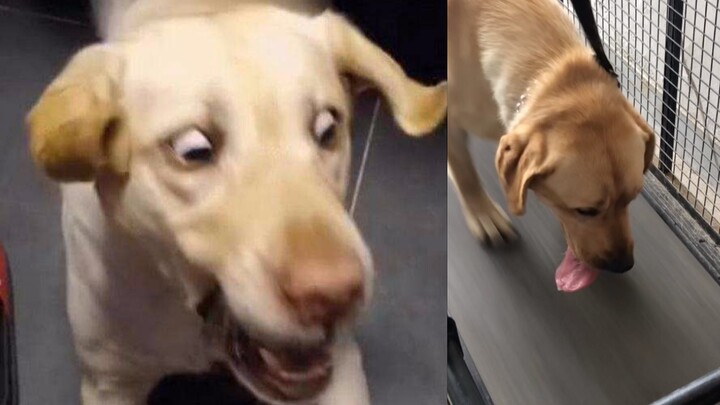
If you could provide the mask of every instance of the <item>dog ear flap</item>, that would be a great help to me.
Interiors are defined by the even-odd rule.
[[[103,45],[92,45],[77,53],[58,76],[43,93],[28,115],[27,124],[29,129],[31,154],[36,163],[53,179],[64,182],[93,180],[99,170],[107,169],[118,174],[126,174],[129,166],[129,141],[117,130],[120,116],[118,83],[122,72],[122,64],[119,56]]]
[[[395,119],[400,128],[409,135],[417,136],[429,133],[444,120],[447,108],[447,83],[443,82],[435,86],[425,86],[409,78],[395,60],[367,38],[356,28],[344,18],[331,12],[325,12],[320,17],[326,30],[324,34],[329,39],[332,52],[341,70],[341,74],[348,75],[370,84],[381,92],[389,104]]]
[[[644,166],[643,173],[645,173],[649,169],[652,164],[655,149],[656,137],[653,131],[648,127],[648,131],[644,133],[646,137],[645,142],[644,162]]]
[[[523,215],[525,211],[527,190],[538,176],[547,174],[550,168],[547,164],[547,154],[544,147],[542,136],[532,136],[524,132],[513,132],[502,136],[496,154],[496,168],[509,205],[510,212],[515,215]]]
[[[643,173],[647,172],[652,163],[654,155],[656,143],[656,137],[654,132],[647,122],[642,117],[633,107],[628,101],[627,103],[627,108],[629,109],[635,123],[639,126],[643,133],[645,145],[644,160],[644,166]]]

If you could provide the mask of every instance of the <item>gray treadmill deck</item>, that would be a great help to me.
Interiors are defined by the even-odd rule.
[[[645,200],[640,198],[631,205],[632,224],[636,242],[636,267],[624,275],[603,274],[589,289],[573,294],[559,293],[555,288],[554,271],[562,258],[566,245],[559,225],[553,215],[532,196],[529,200],[526,216],[512,219],[522,237],[520,243],[505,249],[493,250],[482,247],[467,230],[455,190],[448,185],[448,287],[449,311],[456,321],[469,353],[496,404],[646,404],[720,366],[720,288],[699,264]],[[471,147],[476,164],[490,192],[497,201],[505,204],[494,167],[494,143],[473,140]]]

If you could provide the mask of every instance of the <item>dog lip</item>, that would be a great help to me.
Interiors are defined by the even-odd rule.
[[[333,341],[331,336],[313,345],[292,343],[251,336],[234,318],[224,302],[220,287],[210,291],[196,308],[199,315],[203,318],[208,336],[220,350],[220,357],[230,370],[239,384],[243,385],[261,399],[273,403],[304,403],[317,397],[328,385],[332,374],[331,348]]]
[[[295,346],[282,348],[276,346],[270,347],[248,337],[242,330],[239,329],[229,335],[226,346],[228,357],[228,364],[241,380],[247,381],[250,385],[251,390],[274,401],[292,402],[309,400],[315,397],[328,385],[332,372],[330,348],[330,342],[325,342],[319,346],[311,347],[299,347]]]
[[[602,266],[600,269],[609,273],[616,274],[622,274],[627,272],[631,270],[634,266],[634,264],[623,264],[619,265]]]

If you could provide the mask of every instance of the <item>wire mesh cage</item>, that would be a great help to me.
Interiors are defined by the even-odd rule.
[[[598,28],[609,58],[619,75],[624,92],[656,132],[658,141],[655,153],[654,171],[686,204],[715,238],[720,237],[720,135],[717,130],[720,101],[720,42],[719,12],[717,0],[592,0]],[[570,1],[560,1],[577,24]]]

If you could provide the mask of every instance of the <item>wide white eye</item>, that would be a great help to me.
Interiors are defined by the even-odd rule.
[[[210,141],[203,133],[196,129],[192,129],[182,133],[171,140],[170,145],[175,154],[182,160],[189,163],[194,162],[203,163],[211,161],[214,155],[213,146]]]
[[[323,109],[315,118],[313,129],[316,142],[322,147],[328,148],[332,146],[336,135],[337,125],[337,121],[336,114],[331,109]]]

